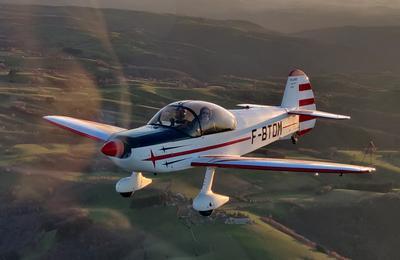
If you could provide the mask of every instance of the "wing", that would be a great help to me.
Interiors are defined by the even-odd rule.
[[[342,174],[351,173],[356,173],[358,174],[375,172],[375,168],[360,166],[327,162],[303,160],[287,159],[263,158],[256,158],[236,156],[205,156],[194,159],[191,163],[192,166],[202,166],[209,167],[230,168],[247,169],[256,170],[265,170],[280,171],[299,172],[322,173],[338,173]]]
[[[57,126],[75,133],[85,137],[100,141],[104,141],[108,140],[111,135],[117,132],[123,131],[127,129],[100,123],[84,120],[63,116],[45,116],[44,119],[53,124]]]

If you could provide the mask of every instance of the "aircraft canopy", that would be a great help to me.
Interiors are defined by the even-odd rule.
[[[159,125],[176,129],[187,134],[192,137],[197,137],[203,135],[212,134],[235,129],[237,124],[235,116],[230,112],[222,107],[212,103],[201,101],[178,101],[168,105],[162,109],[150,120],[148,124],[153,125]]]

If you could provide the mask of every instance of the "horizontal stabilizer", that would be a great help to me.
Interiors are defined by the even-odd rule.
[[[191,162],[191,166],[195,166],[227,168],[231,168],[255,170],[264,170],[279,171],[298,172],[321,173],[334,173],[345,174],[352,173],[356,174],[369,173],[375,171],[375,168],[354,165],[317,161],[289,159],[261,158],[233,156],[207,156],[196,158]]]
[[[269,106],[254,104],[236,104],[237,107],[249,109],[247,108],[258,108],[263,107],[267,107]]]
[[[314,110],[299,109],[295,109],[295,110],[288,111],[289,114],[301,115],[313,117],[318,118],[332,119],[341,120],[350,119],[350,116],[348,116],[336,114]]]
[[[87,137],[95,140],[104,141],[108,140],[111,135],[117,132],[125,131],[126,129],[118,127],[100,123],[84,120],[63,116],[44,116],[43,118],[53,124],[57,126],[75,133],[85,137]]]

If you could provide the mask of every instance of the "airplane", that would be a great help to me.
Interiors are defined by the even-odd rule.
[[[177,101],[166,106],[156,113],[146,125],[133,129],[127,129],[95,122],[63,116],[44,116],[43,118],[53,124],[78,134],[104,143],[100,151],[118,166],[131,172],[131,176],[120,179],[114,189],[124,197],[131,197],[133,193],[151,184],[152,180],[143,176],[142,172],[155,174],[172,172],[185,170],[194,167],[205,167],[205,174],[203,184],[199,194],[194,198],[192,207],[204,216],[210,216],[214,209],[220,207],[229,201],[230,197],[212,192],[212,184],[216,168],[226,168],[271,171],[300,172],[312,173],[317,175],[321,173],[354,174],[372,173],[376,168],[319,161],[248,157],[242,156],[276,141],[289,140],[296,144],[299,138],[310,132],[314,127],[317,118],[321,118],[339,120],[350,119],[350,117],[316,110],[316,106],[314,96],[308,76],[302,70],[296,69],[289,73],[282,101],[281,106],[273,106],[250,104],[239,104],[237,109],[228,110],[218,105],[209,102],[192,100]]]

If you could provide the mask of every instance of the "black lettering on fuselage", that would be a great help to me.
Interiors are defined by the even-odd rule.
[[[272,125],[268,125],[268,137],[270,140],[271,136],[271,129]]]
[[[265,141],[267,138],[267,130],[266,126],[263,126],[262,129],[262,141]]]
[[[257,129],[253,129],[252,132],[252,139],[251,137],[252,145],[255,137],[256,139],[256,135],[255,132],[257,132]]]
[[[273,124],[273,131],[272,129],[273,133],[272,132],[273,137],[276,137],[277,135],[277,124]]]
[[[282,135],[283,128],[282,125],[282,121],[279,121],[277,124],[277,135],[280,136]]]
[[[257,137],[261,137],[261,141],[265,141],[268,139],[269,139],[281,136],[283,131],[282,122],[283,121],[279,121],[270,125],[263,126],[260,128],[260,132],[262,133],[257,134],[258,131],[259,133],[258,129],[252,129],[252,136],[251,141],[253,145],[255,139],[257,139]]]

